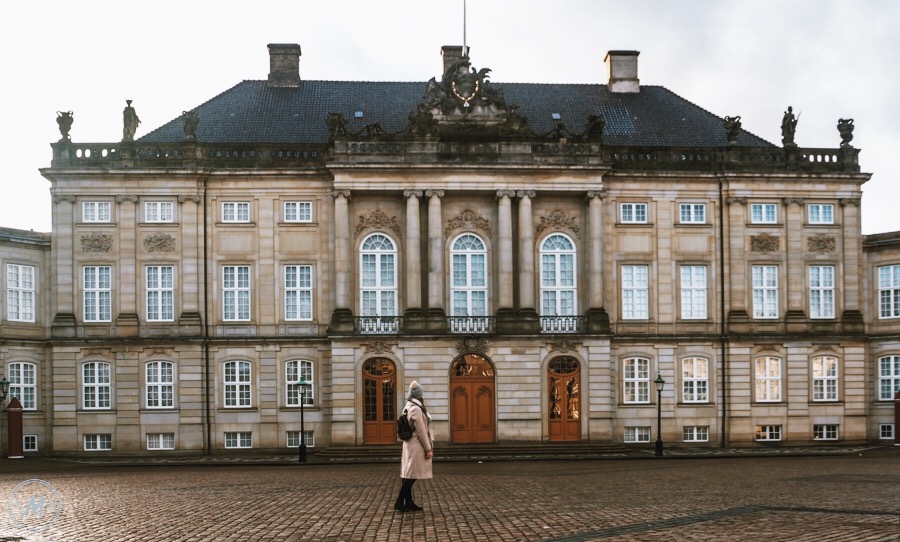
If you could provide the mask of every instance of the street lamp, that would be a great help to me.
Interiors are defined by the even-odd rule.
[[[2,410],[2,406],[6,399],[9,393],[10,383],[5,376],[0,380],[0,410]]]
[[[302,376],[299,382],[300,390],[300,422],[301,422],[298,447],[298,459],[300,464],[307,463],[307,452],[304,435],[305,434],[304,417],[304,411],[306,380]]]
[[[661,394],[665,386],[665,382],[659,372],[656,379],[654,382],[656,386],[658,394],[658,399],[657,404],[658,408],[657,423],[657,435],[655,451],[655,456],[659,457],[663,456],[663,443],[661,435]]]

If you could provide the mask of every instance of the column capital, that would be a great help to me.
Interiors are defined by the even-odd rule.
[[[425,196],[430,198],[435,197],[440,198],[444,197],[444,190],[432,189],[427,189],[429,190],[425,190]]]
[[[409,198],[413,197],[418,198],[422,196],[423,195],[423,191],[422,190],[412,189],[404,189],[403,194],[405,198]]]
[[[332,191],[332,196],[336,199],[342,197],[348,200],[351,198],[351,191],[348,189],[337,189]]]
[[[117,195],[115,198],[116,203],[120,204],[124,202],[129,202],[133,204],[137,204],[139,200],[138,196],[134,195]]]
[[[800,205],[804,204],[805,199],[801,197],[786,197],[782,199],[785,206],[789,206],[793,204]]]
[[[845,207],[850,206],[854,206],[859,207],[861,202],[861,198],[842,198],[838,200],[840,201],[841,206]]]
[[[593,191],[588,191],[586,194],[586,199],[591,200],[596,198],[601,200],[601,201],[605,199],[607,195],[607,191],[604,189]]]
[[[737,204],[742,205],[746,205],[748,200],[747,196],[730,196],[725,199],[726,204],[729,205]]]
[[[177,196],[177,200],[179,203],[183,203],[187,201],[191,201],[198,204],[201,200],[200,196],[196,194],[192,195],[181,195]]]
[[[77,198],[73,195],[53,195],[53,203],[68,202],[66,203],[74,204]]]
[[[500,189],[502,190],[497,190],[496,195],[496,199],[501,199],[505,197],[509,198],[513,198],[516,195],[514,190]]]
[[[517,190],[516,192],[516,196],[520,198],[523,198],[527,197],[531,199],[533,199],[534,198],[536,194],[536,190]]]

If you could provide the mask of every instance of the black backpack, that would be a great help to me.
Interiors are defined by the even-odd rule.
[[[400,415],[397,420],[397,432],[398,438],[404,441],[411,439],[413,434],[413,431],[407,415],[407,409],[404,409]]]

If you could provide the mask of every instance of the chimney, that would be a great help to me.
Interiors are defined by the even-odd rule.
[[[450,67],[463,56],[463,46],[444,46],[441,48],[441,52],[443,59],[443,73],[447,73]]]
[[[608,88],[610,92],[617,93],[638,93],[640,90],[637,67],[638,67],[637,58],[640,52],[636,51],[611,50],[607,54],[605,61],[608,66]]]
[[[268,87],[298,87],[300,82],[299,65],[299,58],[301,55],[301,47],[297,44],[268,44],[270,60],[270,71],[267,84]]]

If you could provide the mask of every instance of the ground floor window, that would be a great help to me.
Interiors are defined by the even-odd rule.
[[[880,424],[879,429],[879,439],[894,439],[895,435],[895,428],[894,424]]]
[[[252,448],[252,432],[225,432],[225,449]]]
[[[757,425],[755,431],[757,441],[781,441],[782,425]]]
[[[147,433],[147,450],[174,450],[174,433]]]
[[[838,440],[838,424],[814,424],[813,428],[814,440]]]
[[[683,442],[709,442],[709,426],[683,426]]]
[[[648,426],[642,426],[640,427],[625,427],[624,441],[627,443],[650,443],[651,428]]]
[[[106,451],[111,450],[111,434],[85,434],[83,437],[84,451]]]
[[[300,431],[287,431],[286,434],[287,448],[298,448],[299,446]],[[314,431],[303,431],[303,442],[308,447],[314,447],[315,445]]]
[[[38,451],[38,435],[23,435],[23,451],[34,452]]]

